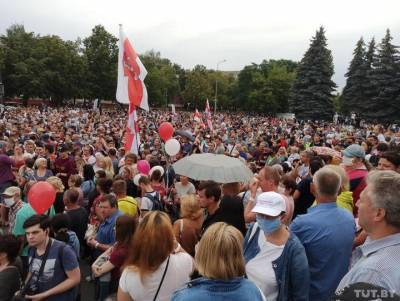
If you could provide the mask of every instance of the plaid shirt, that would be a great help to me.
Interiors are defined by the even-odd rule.
[[[400,270],[398,265],[400,261],[400,233],[396,234],[390,235],[378,240],[370,240],[368,237],[364,244],[355,249],[352,260],[352,267],[348,273],[344,276],[337,289],[340,290],[351,284],[359,282],[364,282],[380,286],[399,295],[400,291]]]

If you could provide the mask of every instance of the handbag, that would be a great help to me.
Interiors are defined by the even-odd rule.
[[[156,301],[157,298],[162,285],[168,268],[169,264],[170,256],[168,256],[168,257],[165,269],[164,270],[161,280],[156,293],[153,299],[153,301]]]

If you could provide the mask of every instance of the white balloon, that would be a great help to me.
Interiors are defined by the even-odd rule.
[[[155,166],[151,168],[149,172],[149,176],[151,177],[153,172],[156,170],[159,170],[161,174],[162,177],[164,173],[164,171],[163,167],[158,165],[159,166]]]
[[[139,173],[140,174],[135,175],[133,179],[134,184],[137,186],[139,186],[139,180],[143,175]]]
[[[174,156],[178,154],[180,150],[181,147],[179,141],[173,138],[171,139],[169,139],[165,144],[165,149],[166,153],[170,156]]]

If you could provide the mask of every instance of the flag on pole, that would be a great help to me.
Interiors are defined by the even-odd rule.
[[[147,72],[139,57],[133,48],[128,38],[126,38],[121,24],[120,26],[119,52],[118,59],[118,77],[116,97],[117,101],[124,104],[134,105],[135,107],[139,107],[147,111],[149,110],[147,90],[144,83]]]
[[[137,155],[139,154],[139,150],[140,140],[139,130],[137,120],[137,114],[136,109],[134,105],[130,104],[129,106],[128,121],[126,130],[125,135],[125,147],[126,151],[133,153]]]
[[[210,130],[213,131],[213,127],[211,119],[211,113],[208,98],[206,101],[205,115],[206,113],[207,124]]]
[[[194,114],[194,121],[196,122],[200,122],[201,120],[201,115],[198,110],[197,108]]]
[[[98,107],[98,106],[99,101],[97,97],[94,101],[93,106],[93,111],[97,111]]]

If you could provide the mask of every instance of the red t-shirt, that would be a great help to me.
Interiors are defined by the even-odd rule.
[[[115,266],[111,273],[112,278],[117,279],[119,279],[121,275],[121,270],[120,270],[128,254],[128,248],[124,246],[120,247],[116,246],[110,255],[109,261]]]
[[[358,208],[356,204],[359,199],[361,193],[364,189],[366,186],[366,178],[368,174],[368,170],[364,169],[354,169],[356,170],[351,170],[347,172],[350,182],[350,191],[354,192],[352,193],[353,198],[353,213],[356,218],[358,215]]]

